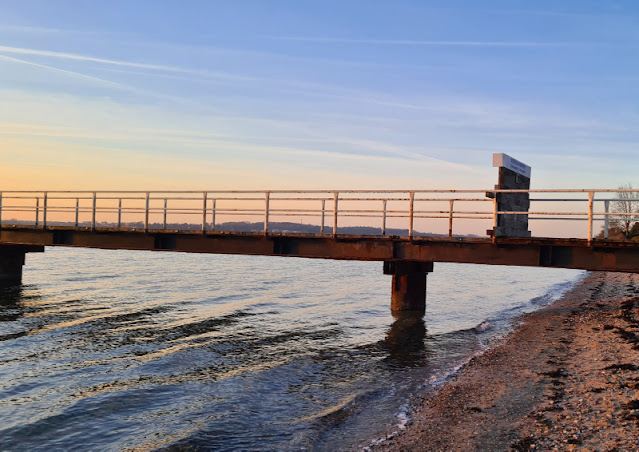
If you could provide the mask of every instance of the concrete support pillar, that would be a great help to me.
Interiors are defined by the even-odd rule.
[[[392,312],[409,311],[424,312],[426,307],[426,277],[428,273],[433,271],[433,262],[401,261],[386,261],[384,264],[384,274],[388,274],[393,275],[391,295],[391,308]]]
[[[36,246],[6,245],[0,245],[0,287],[8,287],[20,285],[22,280],[22,271],[25,260],[25,256],[27,252],[40,252],[44,251],[44,247]]]

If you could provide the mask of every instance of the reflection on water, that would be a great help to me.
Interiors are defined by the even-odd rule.
[[[387,355],[384,359],[391,367],[401,368],[402,367],[413,367],[422,366],[427,363],[423,360],[427,357],[425,351],[426,344],[425,340],[427,331],[424,319],[424,313],[417,311],[408,311],[406,312],[392,312],[394,321],[386,334],[386,338],[380,342],[381,347],[386,351]]]
[[[28,257],[23,286],[0,292],[0,449],[15,450],[74,449],[187,450],[340,450],[366,445],[396,424],[403,405],[434,376],[444,374],[482,346],[473,327],[487,319],[498,319],[505,312],[512,316],[558,284],[574,278],[578,272],[545,271],[513,270],[510,288],[489,284],[506,279],[504,273],[471,266],[442,265],[429,278],[428,313],[390,315],[388,298],[390,279],[383,276],[378,263],[314,261],[297,259],[69,249],[49,249],[43,254]],[[467,286],[457,286],[461,273]]]

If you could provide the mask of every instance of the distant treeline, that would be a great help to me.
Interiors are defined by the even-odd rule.
[[[269,231],[276,233],[298,233],[319,234],[321,230],[320,226],[316,225],[287,222],[269,222]],[[215,231],[234,232],[260,232],[264,230],[264,222],[226,222],[215,225]],[[342,234],[363,235],[381,235],[381,228],[366,226],[344,226],[338,228],[338,233]],[[201,231],[202,224],[182,223],[167,223],[166,229],[184,231]],[[386,228],[386,235],[408,236],[408,229],[394,228]],[[121,227],[127,229],[144,229],[144,222],[122,222]],[[33,222],[13,220],[3,220],[3,224],[22,225],[33,225]],[[108,222],[99,222],[95,225],[100,228],[116,228],[118,223]],[[415,231],[413,235],[420,236],[442,237],[446,234],[430,233]],[[48,226],[75,226],[73,222],[47,222]],[[149,223],[149,230],[160,230],[164,228],[163,223]],[[91,228],[91,222],[79,222],[79,227]],[[332,234],[332,227],[326,225],[323,233]],[[207,230],[213,230],[212,225],[207,223]],[[466,235],[466,237],[477,237],[474,235]]]

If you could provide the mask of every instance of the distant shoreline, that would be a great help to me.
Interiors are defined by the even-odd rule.
[[[496,347],[474,358],[446,383],[415,404],[407,429],[372,449],[397,451],[504,450],[571,450],[581,448],[589,450],[639,450],[639,274],[595,272],[590,274],[553,304],[521,318],[522,323]]]

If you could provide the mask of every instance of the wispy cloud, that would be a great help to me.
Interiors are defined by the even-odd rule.
[[[96,77],[68,70],[58,68],[11,57],[4,55],[0,55],[0,59],[45,69],[85,79],[113,86],[122,86],[118,83]]]
[[[443,40],[415,40],[393,39],[356,39],[342,38],[320,37],[286,36],[266,36],[266,38],[275,40],[323,43],[350,44],[377,45],[408,46],[427,46],[458,47],[564,47],[584,44],[575,42],[554,42],[532,41],[465,41]]]
[[[4,46],[0,46],[0,52],[5,53],[50,57],[60,59],[99,63],[104,64],[146,69],[179,72],[188,72],[188,70],[176,67],[170,66],[150,64],[126,61],[107,59],[89,56],[70,53],[33,49]]]
[[[72,53],[35,49],[17,47],[5,46],[0,45],[0,53],[11,54],[28,55],[83,62],[88,62],[101,64],[115,66],[157,71],[191,74],[196,74],[204,76],[236,80],[237,81],[248,81],[255,80],[251,77],[214,71],[198,70],[166,65],[162,65],[145,63],[122,60],[116,60]]]

